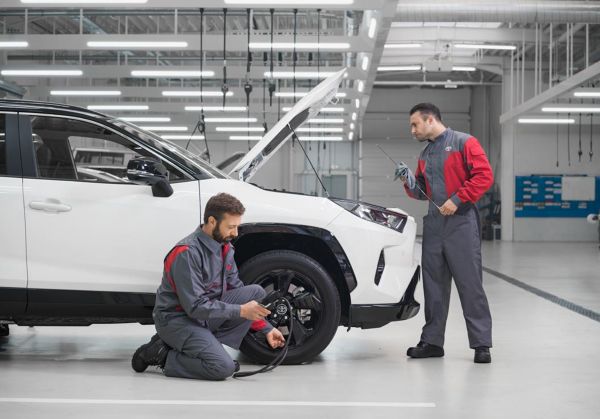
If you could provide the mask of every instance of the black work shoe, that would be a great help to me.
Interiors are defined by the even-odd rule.
[[[429,344],[425,342],[421,341],[414,347],[409,348],[407,352],[407,356],[414,358],[444,357],[444,351],[442,347],[434,345]]]
[[[131,363],[132,367],[135,371],[140,373],[145,371],[148,366],[159,366],[160,368],[164,368],[169,348],[156,333],[151,339],[150,342],[139,347],[133,355]]]
[[[474,359],[474,363],[491,363],[491,355],[488,347],[476,347],[475,350]]]

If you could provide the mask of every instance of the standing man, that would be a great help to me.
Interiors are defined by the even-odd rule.
[[[165,258],[163,278],[157,292],[153,316],[157,332],[148,343],[137,349],[132,359],[132,366],[135,371],[142,372],[150,365],[160,366],[166,376],[212,380],[224,380],[238,370],[239,366],[224,349],[222,343],[237,350],[250,327],[265,334],[267,341],[272,348],[282,347],[286,343],[279,329],[274,328],[263,318],[271,313],[256,301],[265,297],[265,291],[258,285],[244,286],[239,277],[231,241],[236,238],[245,208],[237,198],[222,192],[209,199],[205,209],[203,225],[176,245]]]
[[[452,278],[455,282],[459,295],[467,328],[470,347],[475,350],[474,363],[491,363],[491,357],[489,349],[492,345],[491,327],[492,323],[487,299],[482,284],[481,241],[479,214],[475,204],[493,183],[493,174],[485,153],[477,139],[470,135],[452,130],[443,124],[439,109],[431,103],[422,103],[413,107],[410,112],[411,133],[419,142],[428,142],[420,155],[415,175],[401,162],[396,169],[396,178],[400,177],[409,196],[421,200],[430,200],[428,214],[424,217],[422,257],[425,315],[426,322],[418,345],[408,349],[407,356],[414,358],[442,357],[446,322],[448,313]]]

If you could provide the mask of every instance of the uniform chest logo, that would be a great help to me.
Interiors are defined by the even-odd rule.
[[[445,151],[448,152],[452,151],[452,147],[451,146],[447,146],[446,148],[445,146]]]
[[[226,270],[229,271],[232,269],[232,265],[231,264],[227,264],[226,266]]]

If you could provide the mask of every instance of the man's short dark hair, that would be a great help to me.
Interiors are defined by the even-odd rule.
[[[441,122],[442,120],[441,114],[439,109],[436,105],[429,103],[421,103],[414,106],[410,111],[410,116],[419,111],[424,118],[432,116],[436,119]]]
[[[220,193],[215,195],[209,199],[206,205],[204,215],[204,223],[207,223],[210,216],[214,217],[219,222],[222,220],[225,214],[238,215],[240,216],[244,214],[245,208],[241,202],[238,199],[231,195],[226,193]]]

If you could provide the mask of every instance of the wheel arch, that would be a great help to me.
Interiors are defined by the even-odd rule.
[[[235,257],[236,263],[240,268],[246,261],[259,254],[273,250],[291,250],[307,255],[319,263],[331,277],[335,284],[340,298],[341,308],[340,324],[347,324],[351,305],[350,293],[357,285],[355,276],[348,258],[337,240],[329,231],[315,227],[298,225],[276,224],[245,224],[239,227],[239,235],[235,242]]]

